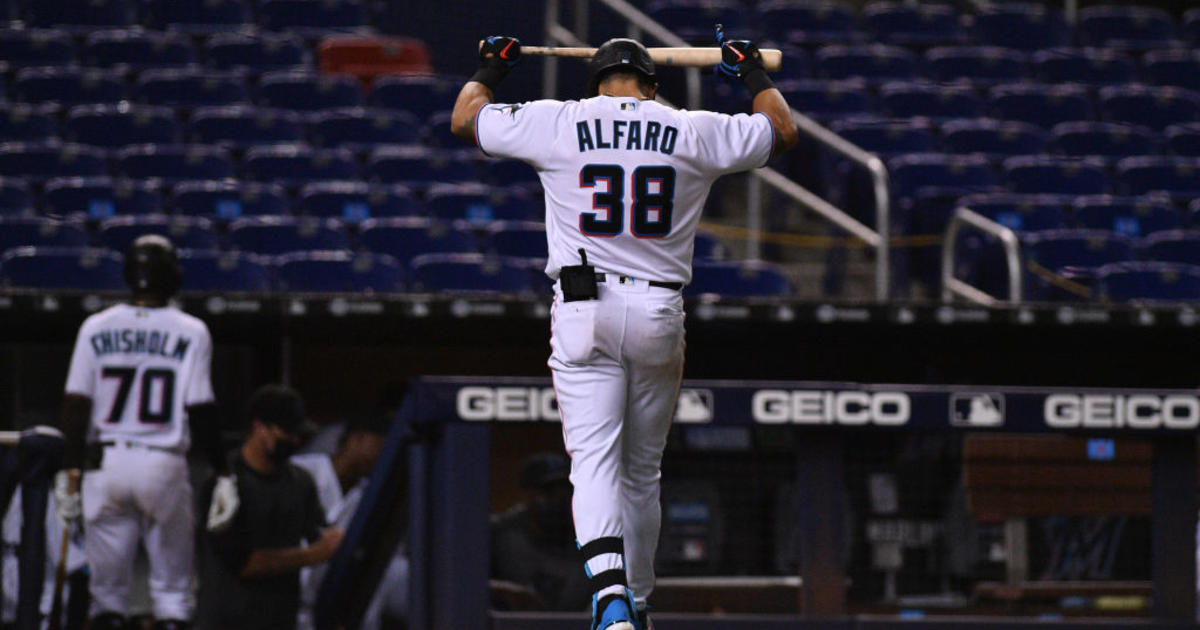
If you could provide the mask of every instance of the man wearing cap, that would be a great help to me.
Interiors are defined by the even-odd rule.
[[[324,562],[334,553],[344,533],[340,528],[328,527],[312,478],[304,470],[288,462],[309,428],[302,400],[294,390],[283,386],[267,385],[254,392],[248,404],[249,431],[240,447],[230,456],[231,475],[216,478],[205,493],[207,520],[202,539],[204,548],[199,599],[198,628],[227,629],[294,629],[300,596],[299,569]]]

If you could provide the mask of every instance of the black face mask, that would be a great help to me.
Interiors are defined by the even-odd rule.
[[[297,446],[292,441],[283,439],[277,439],[273,448],[270,454],[270,458],[276,467],[280,468],[287,464],[288,460],[297,451]]]

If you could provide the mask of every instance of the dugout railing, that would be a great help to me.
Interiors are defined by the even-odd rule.
[[[957,207],[947,226],[941,252],[941,270],[942,302],[951,302],[956,297],[962,297],[974,303],[993,307],[1003,302],[1018,304],[1023,300],[1024,291],[1020,252],[1020,241],[1015,231],[976,212],[967,207]],[[955,263],[960,243],[959,235],[966,229],[975,229],[997,239],[1003,248],[1008,287],[1008,299],[1004,300],[991,295],[979,288],[957,277]]]

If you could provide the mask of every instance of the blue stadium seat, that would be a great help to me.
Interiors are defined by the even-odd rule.
[[[1145,125],[1160,131],[1171,124],[1191,122],[1200,120],[1200,94],[1186,89],[1167,86],[1119,85],[1101,87],[1098,93],[1098,103],[1101,116],[1107,120]]]
[[[427,119],[431,114],[445,109],[453,103],[458,87],[445,78],[431,75],[381,75],[374,80],[371,95],[372,102],[381,107],[406,111],[414,115],[421,120]]]
[[[92,29],[132,26],[136,23],[135,4],[129,0],[37,0],[25,3],[27,21],[30,26],[64,28],[74,31],[86,32]]]
[[[1067,226],[1066,199],[1057,195],[1030,195],[1010,193],[985,193],[970,195],[960,198],[957,205],[965,207],[1015,231],[1037,231],[1062,228]]]
[[[489,257],[478,253],[432,253],[417,256],[410,261],[412,289],[425,292],[474,293],[528,293],[534,291],[534,272],[527,263],[518,259]]]
[[[105,220],[100,224],[99,233],[100,242],[106,247],[115,251],[123,252],[139,237],[148,234],[159,234],[170,238],[173,244],[182,249],[216,249],[219,245],[217,232],[212,223],[206,219],[198,217],[161,215],[120,216]]]
[[[1182,33],[1186,40],[1194,45],[1200,44],[1200,8],[1194,8],[1184,11],[1182,18]]]
[[[1135,69],[1131,60],[1125,55],[1112,49],[1094,48],[1054,48],[1034,52],[1031,61],[1035,75],[1041,80],[1048,83],[1079,83],[1099,85],[1130,82],[1134,79]]]
[[[865,45],[832,45],[821,48],[816,52],[815,59],[819,75],[829,79],[839,79],[860,78],[872,80],[910,79],[916,75],[918,59],[915,54],[904,48],[882,44],[867,44]]]
[[[1181,225],[1181,215],[1171,203],[1169,198],[1157,196],[1128,197],[1104,195],[1076,197],[1073,203],[1072,221],[1077,227],[1108,230],[1135,237],[1158,231],[1176,229]]]
[[[888,161],[888,170],[891,176],[892,194],[897,198],[913,195],[922,187],[937,186],[976,187],[996,184],[995,177],[987,157],[982,155],[961,155],[937,153],[920,153],[899,156]]]
[[[322,147],[341,147],[356,151],[368,150],[382,144],[409,144],[418,141],[420,132],[420,121],[414,116],[405,112],[376,109],[354,108],[320,112],[311,121],[311,135],[313,142]]]
[[[982,112],[982,102],[973,89],[964,85],[948,85],[920,82],[897,81],[883,84],[880,89],[881,108],[888,116],[901,118],[919,116],[935,119],[962,118],[979,117]]]
[[[45,105],[9,104],[0,102],[0,142],[15,141],[53,141],[58,139],[59,131],[55,116],[55,107]]]
[[[798,31],[824,33],[847,33],[857,29],[857,19],[852,8],[843,2],[828,0],[815,0],[811,2],[798,3],[793,0],[767,0],[756,4],[755,10],[758,14],[761,27],[768,38],[778,41],[788,40],[790,31]]]
[[[108,250],[82,247],[18,247],[10,250],[0,257],[0,284],[11,287],[25,287],[43,289],[73,289],[93,291],[124,291],[122,255]]]
[[[1116,180],[1119,181],[1127,194],[1139,195],[1157,191],[1161,191],[1178,200],[1189,200],[1200,196],[1200,158],[1155,156],[1136,156],[1119,160],[1116,165]]]
[[[476,164],[460,153],[443,150],[434,150],[426,147],[409,145],[407,146],[388,146],[380,147],[373,151],[368,159],[367,170],[371,178],[385,183],[404,182],[461,182],[478,180]]]
[[[277,181],[287,183],[301,183],[318,180],[348,180],[360,178],[358,165],[352,153],[344,149],[313,149],[305,145],[294,144],[292,145],[274,145],[253,147],[247,150],[243,164],[243,170],[246,178],[257,181]]]
[[[162,211],[161,197],[156,187],[144,181],[114,180],[108,177],[67,177],[51,179],[45,183],[41,212],[57,216],[83,216],[92,220],[102,220],[117,215],[144,215]]]
[[[1014,83],[995,86],[988,90],[988,108],[992,116],[1000,119],[1027,122],[1047,127],[1060,122],[1094,119],[1094,111],[1087,89],[1083,86],[1067,84],[1057,85],[1044,85],[1028,83]]]
[[[493,205],[493,215],[500,220],[544,220],[545,214],[544,199],[540,187],[534,190],[524,186],[517,185],[503,189],[501,196]]]
[[[753,261],[727,262],[703,261],[698,260],[693,262],[693,276],[691,281],[684,289],[685,297],[703,294],[717,294],[727,297],[760,296],[786,296],[792,292],[791,285],[783,271],[773,264]]]
[[[263,74],[258,81],[257,96],[260,105],[291,110],[311,112],[335,108],[356,107],[362,105],[362,97],[357,80],[347,75],[316,74],[310,71],[277,71]]]
[[[1112,302],[1191,302],[1200,301],[1200,266],[1161,262],[1129,262],[1106,265],[1098,269],[1096,275],[1096,294],[1102,300]]]
[[[243,76],[238,73],[205,71],[191,68],[185,69],[169,69],[144,70],[137,79],[134,92],[138,100],[153,105],[184,107],[232,105],[249,103],[249,95]]]
[[[1194,230],[1167,230],[1147,234],[1139,244],[1139,255],[1142,260],[1192,264],[1200,266],[1200,231]]]
[[[25,217],[0,216],[0,253],[16,247],[28,246],[43,247],[82,247],[88,245],[88,235],[82,221],[64,221],[41,217],[23,216]]]
[[[267,30],[276,31],[292,31],[301,34],[323,35],[332,32],[352,32],[367,26],[366,5],[359,0],[327,0],[320,2],[314,2],[310,0],[265,0],[258,5],[258,23]]]
[[[0,57],[11,67],[64,65],[75,62],[77,53],[75,45],[69,34],[61,30],[47,29],[20,29],[6,28],[0,30]]]
[[[1200,228],[1200,198],[1196,198],[1189,202],[1188,202],[1184,212],[1184,225],[1194,229]]]
[[[1200,90],[1200,52],[1187,48],[1176,48],[1172,49],[1147,51],[1142,58],[1142,63],[1145,77],[1151,83],[1159,85],[1170,85],[1195,90]]]
[[[354,253],[342,250],[294,252],[280,256],[277,262],[277,286],[280,291],[307,293],[312,292],[358,292],[389,293],[404,291],[404,269],[394,258],[385,255],[362,253]]]
[[[540,180],[535,170],[528,164],[519,160],[511,159],[492,159],[482,161],[483,176],[482,180],[494,186],[506,186],[521,185],[540,186]]]
[[[972,39],[983,44],[1022,49],[1029,51],[1066,45],[1069,41],[1071,33],[1062,11],[1041,3],[1023,2],[988,3],[981,8],[975,18],[971,33]]]
[[[833,121],[830,125],[831,129],[862,149],[886,157],[892,157],[898,154],[935,151],[936,147],[933,125],[927,120],[920,118],[892,119],[884,119],[861,117],[852,117]]]
[[[440,183],[431,185],[426,194],[425,206],[428,214],[432,217],[449,220],[465,219],[474,222],[485,222],[494,220],[517,219],[523,217],[503,216],[500,207],[503,196],[490,187],[482,184],[473,183],[452,184]]]
[[[233,249],[267,255],[276,255],[296,251],[329,250],[348,249],[350,244],[341,222],[334,219],[301,218],[286,216],[261,216],[241,218],[230,223],[228,238]]]
[[[1041,127],[1028,123],[1016,121],[1001,121],[993,119],[959,119],[946,122],[941,127],[942,141],[947,151],[958,153],[982,153],[992,158],[1044,152],[1046,144],[1046,134]]]
[[[497,221],[487,227],[487,243],[485,248],[488,253],[500,256],[538,258],[543,259],[548,258],[548,245],[545,226],[543,222],[523,221]]]
[[[960,16],[953,6],[945,4],[915,4],[890,1],[873,1],[864,6],[861,17],[864,28],[873,35],[872,39],[886,43],[905,46],[926,46],[962,42],[965,38],[965,32],[960,23]]]
[[[86,65],[122,69],[139,70],[157,67],[176,67],[189,65],[196,61],[191,43],[184,35],[177,33],[130,29],[97,31],[88,35],[85,41],[82,59]]]
[[[943,82],[969,79],[972,83],[985,85],[1020,80],[1027,76],[1028,59],[1026,54],[1017,50],[992,46],[956,46],[932,48],[924,53],[931,78]]]
[[[432,146],[447,147],[454,147],[461,146],[461,140],[454,136],[452,132],[452,111],[443,111],[434,113],[427,119],[425,129],[425,144]]]
[[[233,161],[228,151],[218,146],[173,144],[160,145],[148,144],[125,147],[116,153],[116,168],[119,173],[132,178],[155,178],[170,182],[201,179],[221,179],[233,176]]]
[[[302,142],[305,138],[301,115],[295,112],[247,106],[199,108],[194,111],[189,128],[189,138],[195,142],[224,145],[237,149],[244,149],[253,145]]]
[[[303,41],[293,35],[265,33],[252,34],[242,33],[218,33],[209,38],[204,49],[204,55],[209,66],[218,70],[228,70],[245,69],[257,72],[297,67],[307,65],[309,61],[309,55]],[[175,0],[163,0],[170,3]]]
[[[1024,193],[1076,194],[1101,194],[1109,192],[1110,185],[1104,162],[1095,158],[1072,158],[1044,155],[1036,156],[1017,156],[1004,159],[1003,166],[1005,177],[1015,192]]]
[[[1175,155],[1190,157],[1200,157],[1200,123],[1185,123],[1168,126],[1164,131],[1170,152]]]
[[[289,204],[286,193],[280,185],[254,182],[242,182],[225,179],[211,180],[182,181],[175,185],[172,194],[172,207],[182,215],[199,216],[220,221],[232,221],[243,217],[267,215],[283,215],[289,213]]]
[[[400,217],[396,218],[372,219],[364,222],[361,227],[359,237],[361,243],[371,251],[390,255],[401,261],[410,261],[414,256],[430,253],[470,253],[480,251],[475,241],[463,222],[450,222],[421,217]]]
[[[1134,40],[1142,42],[1153,42],[1162,46],[1169,45],[1175,37],[1175,25],[1169,13],[1163,9],[1134,6],[1120,6],[1113,4],[1087,7],[1079,10],[1077,30],[1081,45],[1101,47],[1115,43],[1114,40]]]
[[[873,100],[864,80],[825,80],[801,79],[779,82],[777,86],[783,94],[790,106],[810,116],[835,118],[855,114],[871,113],[873,106]]]
[[[714,234],[701,230],[696,233],[693,252],[693,260],[710,261],[722,261],[726,260],[730,257],[730,253],[724,243]]]
[[[115,103],[126,99],[126,90],[120,78],[107,71],[96,69],[67,66],[25,67],[16,73],[12,89],[17,100],[32,103],[52,103],[62,106],[103,103]]]
[[[148,25],[158,29],[169,29],[197,35],[213,34],[237,30],[249,27],[249,12],[246,3],[241,0],[147,0],[145,4]]]
[[[374,217],[393,217],[413,214],[417,209],[417,203],[408,190],[400,186],[373,186],[361,181],[330,181],[305,184],[300,190],[298,205],[299,212],[310,216],[339,218],[350,224],[355,224]]]
[[[94,147],[74,144],[47,144],[37,143],[7,142],[0,144],[0,176],[22,176],[35,181],[53,177],[68,176],[95,176],[107,174],[105,152]]]
[[[184,293],[197,292],[224,293],[228,292],[251,293],[266,293],[272,290],[271,271],[267,260],[259,256],[242,252],[210,250],[180,250],[179,256],[183,274],[183,289]]]
[[[680,37],[693,43],[714,42],[714,24],[723,24],[726,32],[736,37],[745,32],[748,13],[743,6],[733,0],[655,0],[647,5],[645,12],[652,18]]]
[[[1133,260],[1134,241],[1131,237],[1104,230],[1072,229],[1058,229],[1030,233],[1022,235],[1022,242],[1029,259],[1048,270],[1055,272],[1068,267],[1099,267],[1106,264]]]
[[[28,182],[21,178],[7,177],[0,177],[0,215],[12,216],[13,215],[32,214],[34,207],[34,198]]]
[[[148,106],[131,106],[123,103],[106,105],[78,105],[69,110],[64,127],[68,134],[78,143],[108,148],[115,148],[129,145],[155,143],[172,143],[178,140],[179,133],[172,110],[168,108]]]
[[[1160,148],[1160,143],[1156,134],[1149,128],[1130,124],[1083,121],[1058,123],[1051,130],[1051,146],[1055,152],[1070,156],[1095,156],[1107,158],[1116,158],[1157,153]]]

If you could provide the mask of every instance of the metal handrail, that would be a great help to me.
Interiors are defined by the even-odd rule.
[[[1020,249],[1019,240],[1015,231],[973,211],[968,207],[963,206],[956,209],[948,224],[942,248],[942,267],[941,271],[942,293],[942,302],[951,302],[956,294],[978,304],[993,306],[1004,303],[1019,303],[1023,298],[1023,278],[1020,265]],[[957,236],[962,227],[972,227],[994,236],[999,239],[1005,251],[1006,262],[1009,284],[1009,299],[1002,300],[954,276],[954,261],[957,245]]]

